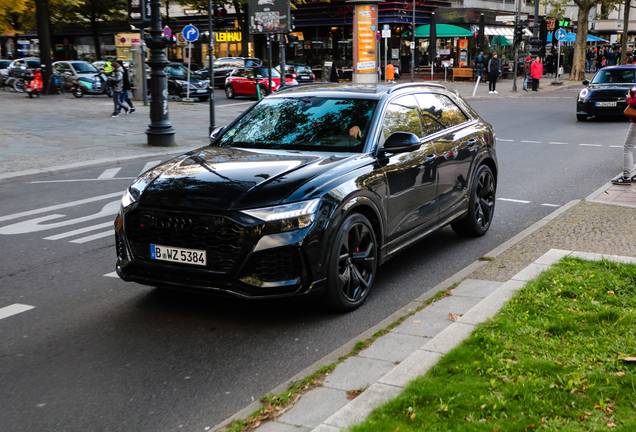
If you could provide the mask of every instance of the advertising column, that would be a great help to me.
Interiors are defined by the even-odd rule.
[[[354,26],[354,69],[353,78],[355,83],[377,83],[378,78],[377,74],[376,39],[376,33],[378,30],[378,11],[377,2],[369,1],[360,1],[354,0],[346,3],[355,3]]]

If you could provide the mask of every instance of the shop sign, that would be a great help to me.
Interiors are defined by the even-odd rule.
[[[19,40],[18,39],[17,44],[22,45],[30,45],[31,42],[28,40]]]
[[[377,17],[377,5],[356,5],[356,12],[355,16],[356,20],[357,43],[356,52],[356,73],[375,73],[376,61],[375,41],[376,33],[375,33]]]
[[[217,32],[216,35],[216,42],[241,42],[242,40],[242,33],[240,32]]]

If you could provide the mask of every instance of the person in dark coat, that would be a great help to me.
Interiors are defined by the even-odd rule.
[[[501,70],[501,65],[497,53],[494,53],[492,58],[489,61],[487,67],[488,76],[489,84],[489,94],[499,94],[496,90],[496,82]]]
[[[528,56],[524,64],[524,77],[523,88],[522,86],[523,91],[528,92],[527,88],[527,84],[528,82],[531,78],[531,62],[532,60],[530,56]]]

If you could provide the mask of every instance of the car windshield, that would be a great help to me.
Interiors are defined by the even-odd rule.
[[[165,69],[166,74],[177,77],[180,77],[187,78],[188,70],[188,68],[182,65],[178,65],[170,64],[172,65],[168,65]],[[191,75],[193,74],[191,71]]]
[[[635,75],[636,69],[602,69],[595,75],[591,84],[612,83],[636,83]]]
[[[256,73],[257,78],[258,77],[269,77],[268,71],[268,67],[256,67],[258,68],[254,68]],[[274,68],[272,68],[272,77],[275,78],[280,77],[280,75],[279,71]]]
[[[77,73],[97,73],[98,71],[92,64],[88,63],[73,63],[73,67],[74,67]]]
[[[281,98],[265,99],[258,104],[228,130],[217,144],[223,147],[324,151],[335,152],[362,152],[372,116],[377,104],[375,100],[331,98],[313,96],[299,98]],[[352,137],[349,131],[356,126],[361,130],[361,139]]]

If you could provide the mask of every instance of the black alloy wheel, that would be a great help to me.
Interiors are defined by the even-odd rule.
[[[368,220],[363,215],[355,213],[346,218],[339,228],[331,249],[328,273],[328,285],[326,295],[326,302],[331,309],[344,312],[357,309],[366,299],[374,280],[377,266],[377,245],[373,228]]]
[[[233,89],[232,85],[230,85],[228,84],[225,89],[226,98],[230,99],[234,99],[235,97],[234,89]]]
[[[475,173],[470,192],[469,208],[466,217],[456,222],[451,225],[452,229],[458,234],[463,236],[476,237],[484,235],[488,230],[491,224],[494,214],[496,187],[494,176],[490,168],[485,165],[481,165]]]
[[[83,97],[84,93],[82,89],[78,86],[77,87],[73,87],[71,90],[74,97],[79,98]]]

